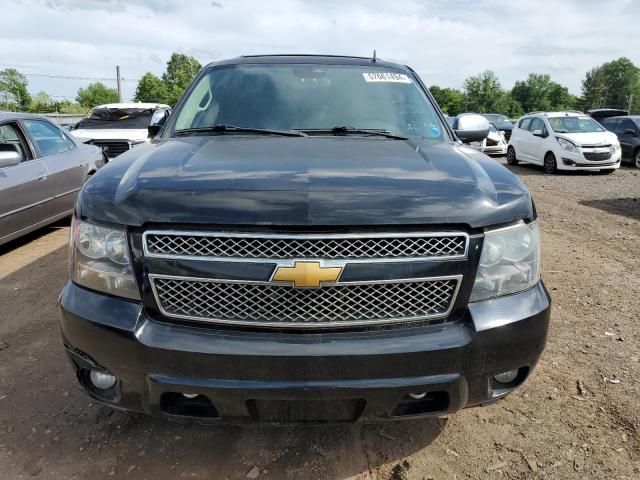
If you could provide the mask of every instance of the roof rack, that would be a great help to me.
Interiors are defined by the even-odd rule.
[[[546,112],[542,111],[530,111],[532,112],[528,112],[524,115],[542,114],[546,115]]]

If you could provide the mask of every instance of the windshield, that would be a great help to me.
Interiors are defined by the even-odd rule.
[[[559,133],[580,133],[599,132],[603,132],[606,130],[588,116],[573,116],[571,117],[553,117],[548,119],[549,122],[554,132]]]
[[[128,108],[95,108],[83,119],[77,125],[76,129],[108,129],[112,128],[123,129],[147,129],[154,111],[154,109]]]
[[[495,123],[499,125],[507,124],[511,125],[511,123],[507,116],[499,114],[485,114],[484,116],[491,122]]]
[[[244,128],[282,130],[299,130],[314,134],[325,134],[336,126],[359,130],[380,130],[404,137],[424,137],[439,141],[445,141],[444,129],[433,106],[413,77],[397,71],[372,67],[318,65],[244,65],[214,68],[205,73],[191,92],[175,118],[174,132],[196,128],[209,128],[215,125],[227,125]]]

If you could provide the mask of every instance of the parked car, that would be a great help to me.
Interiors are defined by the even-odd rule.
[[[105,163],[105,158],[99,148],[78,143],[60,128],[45,118],[33,115],[7,112],[0,112],[0,245],[71,214],[78,192],[89,175],[93,173]]]
[[[495,125],[489,122],[489,131],[487,137],[479,141],[472,142],[467,145],[473,148],[488,155],[506,155],[507,147],[507,143],[503,133],[498,130]],[[458,129],[458,123],[460,119],[470,115],[478,115],[473,113],[463,113],[453,117],[445,117],[450,127],[455,130]]]
[[[640,168],[640,116],[622,116],[618,117],[608,117],[602,121],[602,125],[608,130],[616,134],[620,143],[622,154],[622,161],[626,161],[630,162],[638,168]]]
[[[487,120],[495,125],[497,129],[503,132],[506,140],[508,141],[512,135],[513,124],[506,115],[501,114],[497,113],[488,113],[483,115]]]
[[[489,133],[483,144],[482,152],[491,156],[505,156],[507,152],[508,143],[503,132],[496,127],[496,125],[490,122],[490,128]]]
[[[450,128],[454,131],[461,131],[461,125],[466,122],[468,118],[473,118],[479,115],[475,113],[468,112],[459,114],[454,117],[445,116],[445,120],[446,120]],[[487,131],[487,136],[482,137],[469,142],[464,142],[467,146],[472,148],[483,153],[488,133]],[[487,121],[487,125],[490,130],[490,126]]]
[[[97,106],[90,111],[85,118],[78,122],[71,133],[81,141],[98,146],[104,150],[110,159],[114,158],[136,146],[144,143],[149,140],[148,126],[152,123],[156,124],[170,114],[170,107],[164,104],[148,103],[116,103]]]
[[[166,123],[151,142],[123,154],[92,177],[80,194],[72,226],[70,279],[60,295],[61,332],[78,381],[90,396],[114,407],[168,417],[227,422],[314,423],[392,420],[453,412],[465,407],[493,403],[521,385],[529,376],[545,346],[551,301],[540,278],[539,228],[531,196],[522,182],[500,164],[458,142],[480,141],[488,135],[488,121],[480,115],[458,116],[456,132],[449,127],[423,82],[410,67],[356,56],[245,56],[207,65],[194,79]]]
[[[559,170],[597,170],[608,175],[620,167],[621,151],[620,144],[615,134],[607,131],[592,118],[582,113],[569,111],[570,112],[536,112],[528,114],[519,119],[510,139],[507,154],[507,160],[510,165],[516,164],[520,161],[544,166],[545,173],[551,174]]]
[[[587,112],[593,119],[600,123],[605,119],[610,117],[621,116],[625,116],[629,113],[625,110],[614,108],[599,108],[597,109],[592,109]]]

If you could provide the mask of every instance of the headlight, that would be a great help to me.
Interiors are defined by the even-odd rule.
[[[577,146],[572,142],[564,138],[560,137],[556,137],[558,142],[563,149],[569,152],[575,153],[579,152],[579,147]]]
[[[139,289],[132,270],[126,233],[121,230],[108,228],[81,221],[73,217],[70,244],[70,277],[77,284],[95,290],[131,299],[140,300]]]
[[[539,281],[540,271],[539,232],[537,222],[533,222],[527,225],[521,224],[515,226],[486,232],[478,269],[470,301],[477,301],[499,296],[510,294],[525,290],[533,286]]]

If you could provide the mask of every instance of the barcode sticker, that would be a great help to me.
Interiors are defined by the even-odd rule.
[[[381,82],[404,83],[411,83],[411,79],[407,75],[403,74],[388,72],[376,72],[374,73],[363,73],[363,76],[366,82]]]

